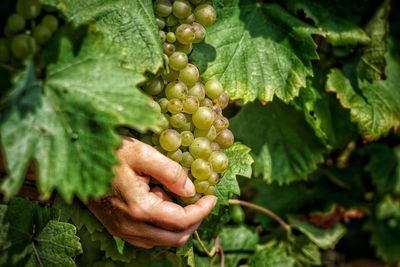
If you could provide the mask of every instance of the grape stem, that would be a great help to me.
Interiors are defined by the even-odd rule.
[[[198,241],[203,250],[209,257],[213,257],[216,253],[217,252],[216,250],[216,246],[214,245],[212,249],[210,250],[212,251],[209,251],[201,239],[199,235],[197,230],[194,232],[196,240]]]
[[[270,210],[261,206],[242,200],[234,199],[230,199],[229,202],[229,204],[235,204],[239,205],[256,210],[260,212],[265,214],[270,217],[276,221],[286,230],[290,230],[291,228],[289,224],[287,223],[281,218],[276,214]]]

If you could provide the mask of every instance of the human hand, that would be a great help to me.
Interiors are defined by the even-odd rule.
[[[161,188],[157,187],[151,189],[149,186],[150,176],[156,179],[172,192],[183,197],[189,197],[195,195],[195,190],[193,184],[181,166],[160,153],[156,149],[133,138],[124,138],[122,147],[116,152],[120,163],[116,170],[116,174],[111,193],[102,199],[89,201],[88,207],[107,229],[109,233],[122,239],[138,247],[149,248],[156,246],[173,246],[178,247],[184,245],[192,234],[199,226],[203,218],[210,213],[217,200],[215,196],[204,196],[194,204],[183,207],[173,202]]]

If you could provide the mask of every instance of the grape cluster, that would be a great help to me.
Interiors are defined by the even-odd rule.
[[[7,19],[4,31],[5,37],[0,37],[0,62],[6,63],[14,58],[18,60],[23,60],[39,51],[40,46],[45,44],[51,37],[58,28],[59,24],[57,17],[51,14],[42,14],[42,7],[38,0],[17,0],[15,8],[15,13],[10,15]]]
[[[194,197],[182,199],[185,203],[192,203],[198,200],[202,195],[215,194],[215,186],[221,178],[228,165],[228,158],[221,149],[229,148],[234,142],[233,134],[229,129],[229,120],[222,115],[222,110],[226,108],[229,102],[229,97],[225,92],[220,82],[214,79],[201,82],[198,68],[194,65],[189,63],[188,56],[192,49],[192,44],[201,42],[206,34],[205,28],[213,24],[216,19],[216,11],[210,4],[202,0],[177,0],[173,1],[167,0],[155,0],[154,9],[159,29],[165,55],[168,59],[167,67],[162,70],[143,86],[144,91],[153,97],[151,106],[161,113],[162,131],[158,133],[142,135],[141,140],[154,146],[159,151],[182,165],[194,183],[197,192]]]

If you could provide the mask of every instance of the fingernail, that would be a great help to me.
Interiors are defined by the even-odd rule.
[[[193,184],[189,178],[186,181],[184,188],[185,191],[188,196],[194,196],[196,192],[195,189],[194,185]]]
[[[217,203],[218,198],[216,197],[214,197],[214,198],[213,206],[214,208]]]

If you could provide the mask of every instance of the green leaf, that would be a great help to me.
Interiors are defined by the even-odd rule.
[[[228,202],[230,194],[240,195],[240,188],[236,178],[237,174],[244,177],[250,178],[252,173],[251,164],[253,163],[253,159],[250,155],[250,148],[242,144],[238,143],[234,143],[231,147],[224,151],[227,156],[229,160],[229,164],[227,169],[224,174],[221,180],[216,187],[216,195],[218,198],[218,205],[228,205]]]
[[[328,229],[324,229],[318,228],[313,225],[290,216],[291,225],[295,228],[299,230],[303,233],[313,242],[320,248],[325,249],[333,248],[339,240],[343,237],[346,232],[346,228],[342,225],[338,223],[335,227]]]
[[[308,174],[315,170],[318,163],[322,161],[323,147],[309,126],[304,120],[303,115],[295,110],[292,106],[287,105],[277,100],[263,107],[260,103],[253,103],[245,106],[237,116],[232,119],[231,123],[234,134],[237,139],[250,146],[254,154],[255,161],[254,168],[255,175],[261,175],[267,182],[271,182],[275,181],[280,184],[286,184],[294,181],[306,179]]]
[[[141,74],[148,70],[154,73],[162,66],[163,62],[161,45],[159,37],[159,31],[153,14],[152,1],[134,0],[118,0],[114,1],[94,0],[88,0],[84,1],[76,0],[41,0],[42,3],[56,7],[65,15],[67,21],[71,21],[76,25],[91,24],[95,24],[95,29],[101,32],[111,41],[123,49],[127,55],[127,59],[131,66]]]
[[[191,267],[195,267],[195,256],[193,246],[193,240],[191,237],[188,242],[183,246],[177,249],[176,251],[176,255],[187,259],[187,265]]]
[[[114,131],[115,126],[123,124],[141,130],[156,127],[158,116],[148,105],[150,99],[134,87],[145,79],[133,71],[120,67],[120,55],[118,50],[98,36],[90,35],[84,39],[79,52],[76,56],[69,38],[62,36],[60,42],[58,62],[48,67],[45,82],[37,81],[33,64],[29,61],[26,70],[17,79],[12,92],[5,101],[0,114],[0,135],[10,176],[0,186],[7,199],[16,194],[22,183],[29,162],[33,160],[37,162],[38,175],[37,182],[39,191],[47,197],[55,188],[66,201],[71,201],[74,194],[84,201],[90,196],[95,197],[101,196],[108,192],[114,175],[112,168],[117,162],[113,153],[120,143],[120,138]]]
[[[117,241],[113,236],[108,233],[106,229],[103,229],[103,231],[97,231],[92,233],[91,236],[92,241],[100,241],[100,250],[104,251],[107,258],[118,261],[126,262],[130,262],[132,260],[136,258],[136,249],[134,246],[125,244],[125,241],[120,240]],[[123,242],[124,246],[121,251],[121,241]]]
[[[257,98],[268,101],[272,100],[274,95],[287,102],[297,96],[300,88],[306,86],[306,77],[312,75],[311,60],[319,58],[315,50],[316,46],[311,36],[316,30],[291,15],[278,5],[274,4],[265,4],[252,0],[222,0],[216,1],[218,19],[214,25],[207,30],[207,35],[204,43],[196,45],[191,55],[191,61],[200,67],[204,80],[215,78],[220,81],[232,99],[242,99],[246,102],[251,101]]]
[[[255,254],[250,257],[249,261],[249,265],[253,267],[295,267],[295,259],[287,254],[285,246],[281,244],[276,245],[276,241],[272,241],[264,245],[259,246]]]
[[[329,42],[336,46],[364,44],[368,43],[370,39],[368,35],[359,27],[362,18],[361,13],[366,10],[366,5],[365,1],[353,1],[349,2],[344,0],[323,1],[307,0],[281,0],[286,4],[288,8],[294,12],[297,12],[301,10],[305,13],[306,17],[311,19],[326,37]]]
[[[309,266],[321,266],[321,254],[318,247],[313,243],[309,239],[303,235],[299,236],[300,237],[295,237],[293,243],[288,243],[288,250],[290,251],[290,255],[294,258],[296,262],[296,266],[302,267]]]
[[[76,235],[76,229],[72,224],[57,221],[58,214],[52,209],[41,208],[35,204],[27,200],[17,198],[12,200],[8,206],[4,205],[0,205],[0,249],[3,253],[0,257],[0,266],[75,266],[74,261],[70,258],[82,253],[82,248]]]
[[[358,87],[353,87],[350,81],[339,69],[333,69],[328,76],[327,86],[327,90],[337,93],[339,100],[344,107],[350,109],[351,118],[353,122],[357,123],[360,134],[367,140],[371,141],[375,140],[388,133],[392,128],[396,128],[400,126],[400,89],[398,85],[400,82],[400,66],[398,63],[398,58],[394,58],[393,54],[390,51],[386,56],[387,65],[386,70],[387,79],[383,80],[375,81],[371,83],[367,81],[358,81]]]
[[[380,220],[388,219],[391,218],[400,219],[400,199],[396,199],[390,195],[386,195],[383,200],[378,203],[376,207],[376,217]]]

